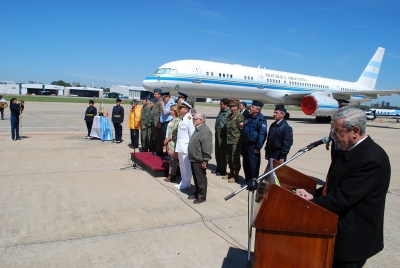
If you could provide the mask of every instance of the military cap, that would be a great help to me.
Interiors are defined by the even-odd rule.
[[[162,91],[162,90],[158,88],[156,88],[152,91],[155,93],[160,93],[161,95]]]
[[[237,101],[233,101],[228,105],[231,106],[239,106],[239,105]]]
[[[286,113],[286,110],[283,105],[276,105],[275,110],[279,110],[285,113]]]
[[[89,100],[88,104],[89,103],[90,104],[94,104],[94,100]]]
[[[261,108],[265,105],[261,102],[257,100],[253,100],[252,105],[257,106]]]
[[[187,102],[182,100],[179,106],[179,108],[183,107],[187,107],[188,109],[192,109],[192,106],[188,103]]]
[[[116,98],[116,102],[121,102],[122,100],[120,98]]]
[[[170,92],[164,92],[160,93],[162,97],[163,98],[167,96],[168,95],[170,95]]]
[[[178,92],[178,98],[182,97],[183,98],[186,100],[188,97],[188,95],[184,93],[180,92]]]
[[[156,103],[156,99],[154,98],[149,98],[150,102]]]

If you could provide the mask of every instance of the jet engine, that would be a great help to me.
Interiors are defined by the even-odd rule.
[[[306,115],[325,116],[329,116],[339,108],[339,105],[337,100],[333,98],[331,93],[321,92],[318,92],[311,94],[304,97],[303,98],[301,102],[301,106],[302,110]]]

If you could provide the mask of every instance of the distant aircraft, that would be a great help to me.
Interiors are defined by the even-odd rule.
[[[164,91],[170,91],[171,95],[177,94],[179,90],[191,96],[213,98],[250,99],[257,99],[265,103],[273,104],[294,105],[299,106],[306,115],[316,115],[316,121],[330,121],[330,116],[341,104],[346,103],[350,105],[355,105],[370,101],[380,96],[395,94],[400,94],[400,90],[374,90],[385,49],[380,46],[357,81],[352,82],[266,69],[242,66],[237,64],[229,64],[198,60],[182,60],[170,62],[160,66],[156,72],[146,77],[142,84],[145,89],[151,91],[155,88],[160,88]]]
[[[390,109],[369,109],[373,114],[375,119],[376,118],[383,118],[396,119],[397,123],[398,122],[400,121],[400,110]]]

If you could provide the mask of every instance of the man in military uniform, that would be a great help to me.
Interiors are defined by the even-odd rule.
[[[188,111],[192,108],[186,101],[181,101],[179,108],[179,112],[181,116],[181,120],[178,126],[176,147],[175,152],[178,153],[178,157],[180,166],[181,177],[182,179],[179,185],[175,185],[176,188],[181,190],[185,189],[189,189],[191,186],[191,179],[192,175],[191,164],[189,158],[188,151],[188,147],[189,141],[195,129],[192,121],[192,117]]]
[[[176,103],[179,105],[182,100],[183,100],[189,103],[191,106],[192,107],[189,112],[193,115],[197,112],[196,111],[194,107],[193,103],[190,103],[186,100],[188,99],[188,95],[182,92],[178,92],[178,94],[177,98]]]
[[[220,111],[216,119],[215,124],[215,154],[217,166],[216,170],[213,170],[212,173],[216,173],[216,175],[222,175],[222,176],[226,175],[226,168],[227,164],[226,159],[226,142],[227,144],[226,127],[227,119],[230,114],[229,106],[229,100],[225,98],[220,101]]]
[[[188,149],[189,158],[191,163],[191,168],[196,190],[194,194],[189,196],[188,199],[194,199],[193,203],[198,204],[206,201],[207,187],[207,182],[206,171],[209,160],[211,160],[212,150],[212,134],[210,128],[205,124],[206,118],[203,113],[196,113],[193,117],[193,123],[195,127],[195,130],[192,135],[189,142]]]
[[[156,148],[156,143],[154,134],[155,132],[155,127],[153,123],[154,116],[153,111],[153,109],[156,103],[157,102],[155,98],[149,98],[149,102],[150,116],[151,125],[150,130],[151,133],[150,138],[149,151],[154,152],[155,152]]]
[[[121,99],[117,98],[116,101],[116,106],[113,107],[112,114],[112,121],[114,125],[115,133],[115,141],[116,143],[120,143],[123,141],[122,138],[122,124],[124,120],[124,108],[120,105],[121,103]]]
[[[151,124],[152,120],[151,115],[151,110],[150,110],[147,97],[143,97],[141,101],[143,106],[142,107],[141,118],[140,122],[141,134],[141,145],[142,147],[140,151],[145,152],[149,151],[150,146],[151,128]]]
[[[226,127],[227,136],[226,155],[226,160],[228,164],[230,171],[228,175],[222,176],[222,179],[227,179],[231,183],[239,181],[239,172],[241,168],[240,158],[242,145],[241,134],[242,129],[244,125],[244,119],[243,115],[239,112],[238,106],[239,106],[237,101],[232,101],[229,105],[230,110],[230,114],[227,120]]]
[[[267,128],[267,123],[264,117],[261,112],[263,105],[260,101],[254,100],[250,108],[250,116],[246,118],[242,132],[242,142],[243,164],[244,171],[245,175],[246,183],[250,182],[253,178],[257,178],[259,175],[260,161],[261,163],[260,151],[263,145],[266,138]]]
[[[155,151],[153,151],[153,155],[155,155],[162,156],[163,152],[163,146],[164,138],[162,134],[160,119],[161,111],[162,113],[160,102],[162,101],[161,96],[162,90],[158,88],[157,88],[153,90],[156,101],[152,110],[153,114],[153,118],[154,130],[153,134],[154,134],[156,144]]]
[[[286,113],[286,110],[283,105],[276,105],[276,107],[273,115],[275,122],[271,124],[268,132],[267,141],[265,148],[265,157],[269,162],[271,158],[277,160],[281,163],[285,161],[288,154],[293,143],[293,133],[292,129],[284,118]]]
[[[94,102],[93,100],[89,100],[89,105],[86,110],[84,120],[85,120],[88,132],[88,134],[86,137],[86,139],[90,139],[90,135],[92,128],[94,117],[95,116],[97,115],[97,110],[95,106],[94,108]]]

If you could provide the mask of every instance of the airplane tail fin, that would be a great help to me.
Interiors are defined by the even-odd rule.
[[[370,87],[371,88],[375,88],[376,83],[383,57],[385,50],[384,48],[380,47],[379,47],[372,58],[359,78],[356,83],[359,84]]]

